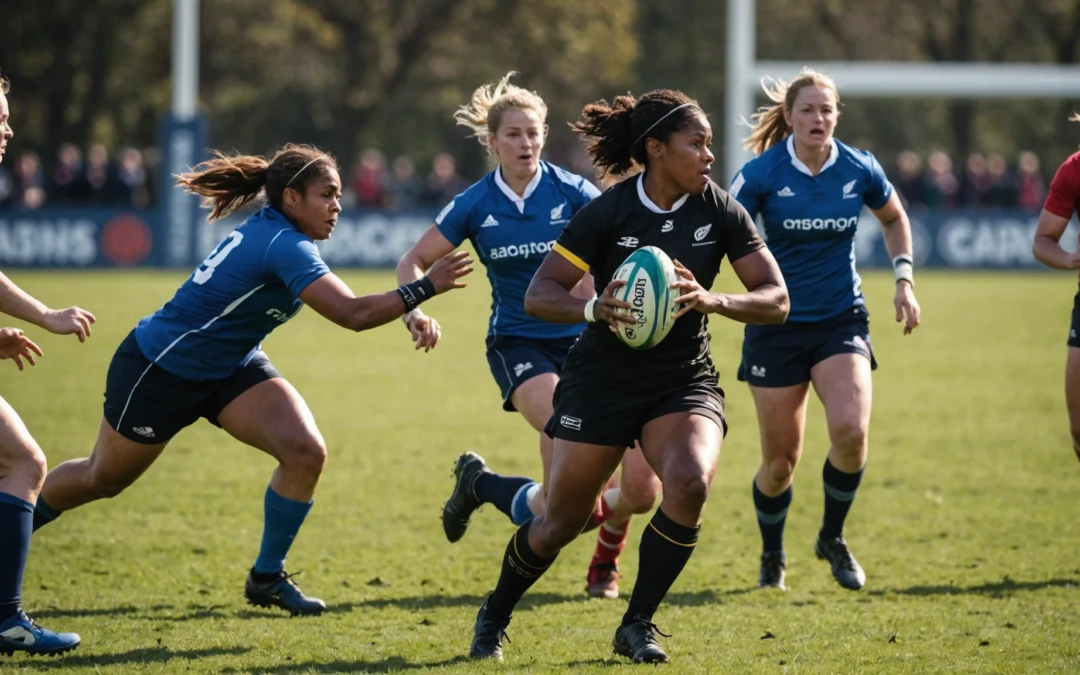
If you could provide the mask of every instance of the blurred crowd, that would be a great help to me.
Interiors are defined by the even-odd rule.
[[[158,158],[156,151],[124,148],[112,154],[102,145],[93,145],[85,154],[73,144],[63,144],[52,162],[46,162],[34,152],[23,152],[0,166],[0,207],[34,209],[46,206],[76,206],[147,207],[156,203]],[[959,167],[946,152],[934,151],[924,158],[912,150],[903,150],[890,165],[879,157],[909,210],[948,210],[962,208],[1016,208],[1039,211],[1045,198],[1049,178],[1035,153],[1023,151],[1011,162],[1000,154],[971,153]],[[479,176],[462,176],[452,154],[437,153],[426,172],[421,170],[410,156],[400,155],[390,161],[376,147],[363,150],[355,166],[343,174],[344,208],[398,210],[442,208]],[[593,177],[588,158],[583,151],[553,160],[578,174]]]

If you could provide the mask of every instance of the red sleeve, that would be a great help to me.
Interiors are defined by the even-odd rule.
[[[1080,153],[1075,153],[1070,157],[1059,167],[1051,183],[1048,195],[1044,205],[1044,209],[1063,218],[1071,218],[1080,200]]]

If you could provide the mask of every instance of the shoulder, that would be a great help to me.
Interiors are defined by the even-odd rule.
[[[580,175],[571,172],[545,161],[541,161],[541,170],[545,170],[545,176],[561,191],[588,195],[591,199],[599,196],[600,192],[591,181]]]
[[[785,140],[771,147],[762,154],[747,161],[740,169],[736,177],[741,176],[744,183],[756,184],[765,182],[779,170],[790,163],[790,157]]]
[[[463,217],[472,211],[477,205],[485,200],[491,193],[494,186],[494,172],[489,173],[455,196],[443,209],[435,219],[436,225],[440,224],[451,213],[460,214],[459,217]]]
[[[744,207],[737,201],[736,196],[713,181],[710,180],[706,189],[701,197],[710,208],[713,208],[722,216],[728,217],[737,216],[739,211],[744,210]]]
[[[867,173],[876,173],[882,171],[881,166],[874,155],[868,151],[859,149],[845,144],[836,139],[834,139],[838,149],[838,157],[837,161],[842,163],[846,167],[855,169]]]
[[[1067,158],[1060,166],[1058,171],[1062,173],[1068,174],[1071,179],[1080,179],[1080,150]]]

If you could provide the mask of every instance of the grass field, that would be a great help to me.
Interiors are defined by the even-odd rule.
[[[644,519],[637,520],[623,565],[625,597],[616,601],[584,600],[584,572],[595,540],[589,535],[574,543],[524,600],[510,627],[505,664],[475,664],[465,659],[476,609],[495,581],[511,525],[492,508],[479,513],[463,542],[447,545],[438,522],[454,458],[465,449],[479,451],[497,469],[531,475],[540,471],[535,436],[520,417],[503,413],[482,352],[488,300],[484,279],[476,277],[469,289],[436,299],[427,309],[444,324],[444,341],[432,354],[414,353],[400,324],[358,335],[336,328],[307,310],[265,344],[277,367],[305,394],[329,445],[330,461],[313,509],[288,561],[306,591],[328,601],[329,613],[319,619],[296,619],[246,606],[241,589],[261,536],[261,501],[273,461],[203,422],[183,432],[148,474],[121,496],[65,515],[35,537],[24,595],[30,613],[51,628],[80,632],[84,646],[59,660],[0,659],[0,672],[75,672],[352,673],[402,671],[603,673],[626,666],[611,654],[610,641],[637,573],[636,546]],[[925,324],[906,339],[891,318],[892,275],[868,274],[866,282],[878,358],[870,465],[848,524],[848,540],[870,578],[863,592],[842,591],[811,551],[822,511],[820,472],[827,446],[820,405],[811,408],[806,452],[788,522],[789,592],[754,592],[759,544],[749,485],[758,461],[757,428],[747,390],[734,380],[741,327],[716,320],[713,353],[728,393],[729,432],[696,554],[657,616],[675,673],[1080,672],[1080,561],[1077,550],[1080,469],[1071,449],[1061,391],[1073,283],[1068,277],[1048,274],[922,274],[918,277]],[[32,332],[47,355],[30,373],[0,363],[0,395],[14,403],[54,464],[88,453],[100,418],[105,373],[113,350],[139,317],[159,307],[185,273],[93,273],[14,273],[16,281],[54,307],[78,303],[100,319],[88,344]],[[392,287],[390,273],[344,274],[357,293]]]

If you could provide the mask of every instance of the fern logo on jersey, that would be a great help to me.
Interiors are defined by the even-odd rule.
[[[694,230],[694,237],[695,241],[701,242],[708,234],[711,229],[711,223]]]
[[[551,225],[558,225],[566,222],[566,220],[563,216],[564,207],[566,206],[566,201],[561,204],[550,211]]]
[[[858,198],[858,194],[852,193],[857,183],[857,180],[852,180],[844,185],[842,190],[843,194],[843,199],[847,199]]]

